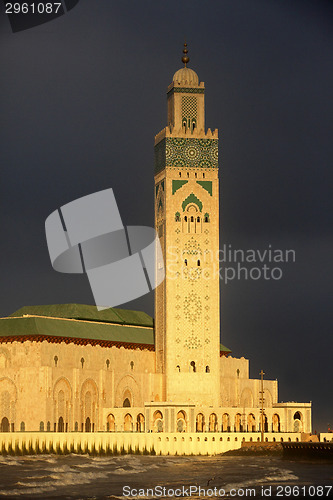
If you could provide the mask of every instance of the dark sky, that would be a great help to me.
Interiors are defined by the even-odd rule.
[[[190,65],[206,84],[206,126],[220,129],[220,172],[221,244],[243,249],[266,249],[270,243],[274,249],[295,249],[297,262],[282,265],[282,280],[235,280],[227,284],[221,282],[221,338],[235,355],[250,358],[251,376],[256,378],[263,367],[267,378],[279,380],[280,401],[313,401],[314,430],[326,430],[329,422],[333,427],[332,298],[332,219],[333,99],[333,2],[321,0],[268,0],[146,1],[80,0],[76,7],[60,18],[29,30],[13,33],[2,8],[0,15],[1,113],[0,157],[1,259],[0,316],[6,316],[24,305],[74,302],[94,303],[86,276],[58,274],[51,267],[44,232],[44,220],[55,209],[72,200],[109,187],[114,190],[125,225],[153,225],[153,138],[166,124],[166,89],[175,71],[182,66],[180,59],[184,36],[189,44]],[[124,306],[153,314],[153,297],[151,293]]]

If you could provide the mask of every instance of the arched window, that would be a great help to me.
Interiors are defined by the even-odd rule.
[[[108,358],[106,361],[106,366],[108,370],[110,365],[110,361]]]
[[[109,414],[107,417],[107,431],[110,432],[115,432],[116,430],[115,422],[115,418],[113,414]]]
[[[44,423],[42,420],[40,423],[40,432],[43,432],[44,430]]]
[[[204,432],[205,424],[205,418],[203,414],[201,413],[199,413],[196,418],[196,432]]]
[[[197,222],[200,223],[200,217],[198,215],[197,220]]]
[[[187,259],[185,259],[184,264],[185,262],[185,266],[187,266]]]
[[[196,372],[196,366],[194,361],[193,360],[190,364],[191,367],[193,372]]]
[[[130,363],[131,371],[133,371],[134,367],[134,363],[132,360]]]
[[[62,416],[60,416],[58,420],[58,432],[64,432],[64,420]]]
[[[207,223],[209,222],[209,214],[207,213],[205,213],[204,218],[204,222]]]
[[[195,173],[195,178],[197,178],[197,173]]]
[[[179,177],[181,177],[181,172],[179,172]]]
[[[201,267],[200,266],[200,260],[197,261],[197,266]]]
[[[240,375],[240,371],[238,368],[236,372],[237,373],[237,377],[238,379]]]
[[[298,412],[295,412],[294,416],[294,420],[299,419],[297,420],[301,420],[301,416],[300,412],[296,411]]]
[[[180,367],[178,364],[176,368],[179,373],[180,371]]]
[[[163,414],[158,410],[154,412],[153,417],[153,431],[156,432],[163,432]]]
[[[186,415],[184,411],[182,410],[177,413],[177,432],[185,432],[186,430]]]
[[[189,179],[189,172],[187,172],[187,176]]]
[[[85,432],[91,432],[92,427],[91,426],[91,421],[90,417],[87,417],[85,421]]]
[[[144,414],[140,413],[137,415],[136,424],[136,431],[139,432],[144,432],[145,428],[144,424],[145,424]]]
[[[184,219],[185,222],[187,222],[187,216],[185,216]]]
[[[77,431],[78,433],[78,423],[76,420],[74,428],[76,433]]]
[[[23,420],[20,424],[20,431],[23,432],[25,431],[25,423]]]
[[[191,222],[194,222],[194,218],[195,217],[191,216]]]
[[[125,398],[123,402],[123,407],[131,407],[130,401],[129,398]]]
[[[83,369],[84,365],[85,361],[83,357],[82,357],[80,361]]]
[[[56,355],[55,354],[54,359],[55,367],[57,367],[58,360],[58,356]]]
[[[237,432],[242,432],[242,418],[240,413],[237,413],[235,416],[235,420],[234,431]]]
[[[7,417],[3,417],[1,421],[0,430],[2,432],[8,432],[10,431],[10,427],[8,418]]]
[[[273,414],[272,423],[272,431],[275,432],[280,432],[280,418],[278,414]]]
[[[181,218],[180,220],[180,213],[178,212],[176,212],[175,216],[175,220],[176,222],[180,222]]]
[[[225,413],[224,413],[222,417],[222,431],[225,432],[230,432],[230,418],[229,414]]]
[[[212,413],[209,418],[209,431],[212,432],[217,432],[218,428],[218,422],[217,415],[214,413]]]
[[[203,178],[205,178],[205,173],[203,173]]]
[[[206,374],[207,373],[210,373],[210,367],[207,365],[205,369]]]

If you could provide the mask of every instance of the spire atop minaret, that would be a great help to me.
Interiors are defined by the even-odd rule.
[[[189,62],[189,57],[187,55],[188,51],[187,48],[187,44],[185,41],[184,45],[184,49],[183,50],[184,56],[182,58],[182,62],[183,62],[185,67],[187,67],[187,63]]]

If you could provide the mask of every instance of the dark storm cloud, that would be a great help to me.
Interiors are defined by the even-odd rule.
[[[166,88],[179,66],[184,36],[189,44],[190,65],[206,83],[206,126],[220,129],[220,164],[221,244],[230,244],[235,248],[294,248],[297,262],[285,265],[283,279],[276,281],[235,281],[221,284],[221,315],[222,341],[238,356],[249,357],[254,378],[262,367],[270,378],[279,378],[281,400],[313,400],[315,425],[323,427],[332,419],[333,403],[327,401],[327,383],[333,376],[329,355],[333,346],[329,330],[331,323],[331,212],[332,155],[333,7],[331,2],[317,1],[240,0],[175,2],[120,2],[81,0],[77,6],[61,18],[30,30],[13,34],[4,13],[0,14],[1,104],[1,176],[0,189],[1,211],[1,315],[9,314],[23,305],[68,302],[93,303],[86,276],[60,274],[52,271],[45,241],[44,221],[51,212],[69,201],[112,186],[125,225],[153,225],[153,136],[166,125]],[[153,314],[153,298],[151,294],[126,305]]]

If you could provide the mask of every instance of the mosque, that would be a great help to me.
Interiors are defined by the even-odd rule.
[[[72,304],[24,307],[0,321],[0,423],[2,432],[31,431],[68,432],[155,432],[168,433],[233,432],[311,433],[311,403],[278,402],[278,381],[251,379],[249,375],[249,361],[243,357],[235,359],[229,349],[220,343],[219,309],[220,305],[218,262],[219,232],[218,130],[205,129],[205,86],[189,66],[186,44],[182,61],[184,66],[175,73],[167,91],[167,126],[155,136],[155,225],[163,250],[166,278],[155,290],[155,320],[143,312],[114,308],[98,311],[95,306]]]

